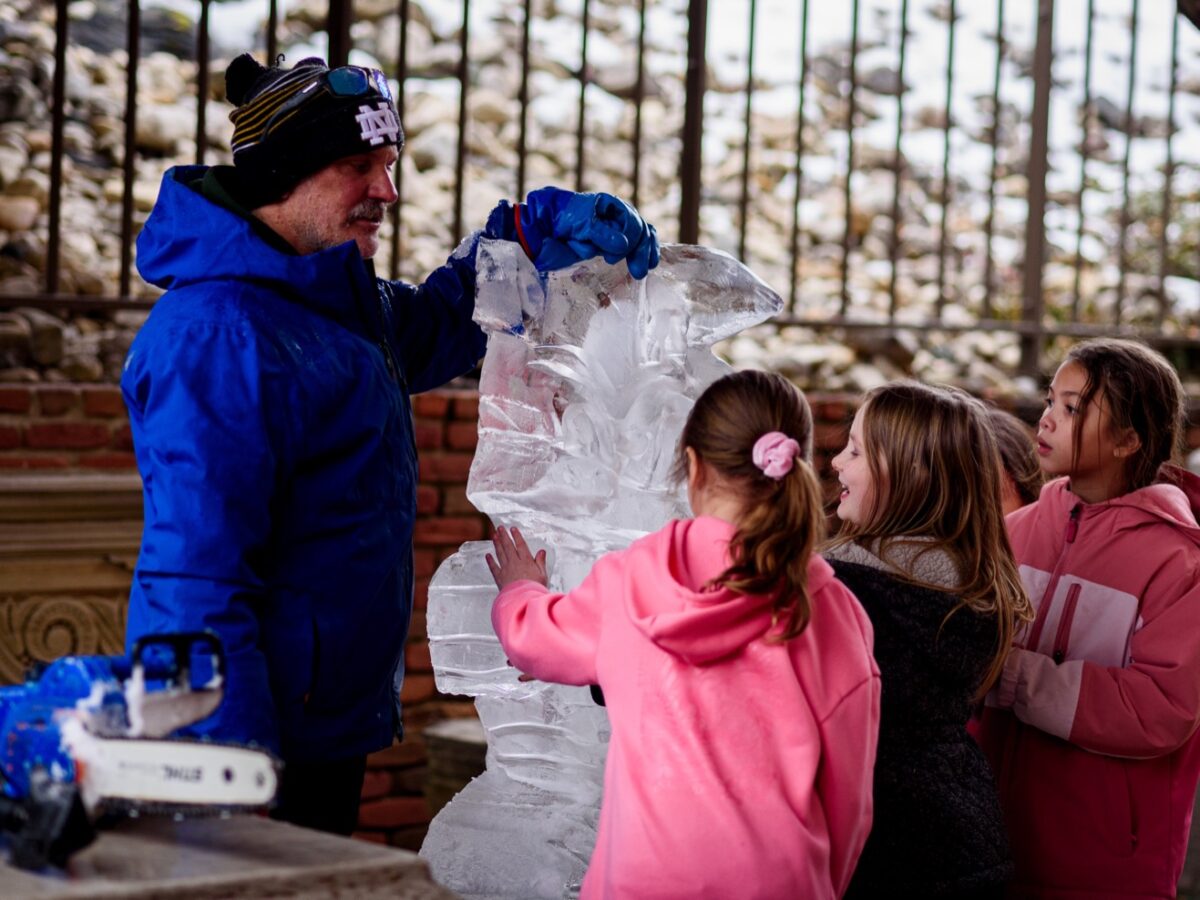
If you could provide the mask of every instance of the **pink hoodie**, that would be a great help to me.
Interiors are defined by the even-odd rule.
[[[1200,764],[1200,535],[1193,509],[1200,504],[1200,479],[1172,468],[1172,483],[1158,483],[1102,503],[1086,504],[1070,491],[1066,478],[1047,484],[1036,503],[1012,513],[1007,521],[1014,552],[1037,615],[1018,640],[984,714],[979,739],[995,770],[1017,870],[1014,891],[1017,896],[1099,898],[1173,897],[1183,864]]]
[[[712,517],[673,522],[622,551],[603,556],[578,588],[563,596],[528,580],[510,584],[497,598],[491,618],[512,665],[543,680],[571,684],[601,684],[612,726],[597,844],[583,886],[582,898],[829,898],[843,893],[870,828],[872,775],[879,717],[879,675],[872,656],[872,629],[864,611],[823,560],[813,555],[808,571],[814,614],[804,634],[784,645],[763,640],[771,621],[770,598],[700,588],[727,567],[732,526]]]

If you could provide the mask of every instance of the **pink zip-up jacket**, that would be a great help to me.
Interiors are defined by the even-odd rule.
[[[872,654],[872,629],[863,609],[816,554],[807,567],[813,618],[802,635],[785,644],[765,641],[771,622],[771,598],[702,588],[725,569],[734,526],[712,517],[673,521],[663,529],[599,560],[581,585],[564,596],[531,581],[516,581],[499,593],[491,618],[512,665],[545,681],[602,686],[612,729],[596,848],[583,884],[582,898],[830,898],[843,893],[869,831],[872,807],[871,788],[879,718],[880,682]]]
[[[1046,484],[1037,503],[1011,513],[1006,522],[1023,581],[1037,614],[1020,636],[984,712],[979,739],[996,772],[1016,867],[1015,896],[1058,898],[1174,897],[1184,857],[1200,766],[1200,534],[1194,511],[1200,504],[1200,479],[1170,466],[1158,483],[1102,503],[1087,504],[1071,492],[1066,478]]]

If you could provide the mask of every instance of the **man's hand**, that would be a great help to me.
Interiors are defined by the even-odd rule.
[[[612,265],[624,258],[633,278],[644,278],[659,262],[659,247],[656,230],[642,219],[636,209],[615,196],[604,193],[576,193],[554,187],[546,187],[528,193],[525,202],[514,207],[504,200],[490,214],[485,232],[488,236],[519,241],[540,272],[559,269],[596,256],[602,256]]]
[[[546,569],[546,551],[541,549],[535,556],[531,552],[527,544],[517,528],[508,529],[499,527],[494,538],[496,556],[487,553],[486,561],[497,586],[502,589],[513,582],[521,580],[531,580],[546,586],[548,581]]]

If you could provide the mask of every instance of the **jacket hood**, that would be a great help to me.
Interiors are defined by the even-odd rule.
[[[137,267],[144,280],[164,289],[179,288],[202,282],[233,280],[255,282],[344,323],[358,317],[357,310],[347,309],[347,279],[361,296],[371,296],[375,280],[353,241],[308,255],[287,254],[265,242],[247,219],[207,199],[195,187],[209,170],[203,166],[180,166],[169,169],[163,176],[158,199],[137,240]]]
[[[1039,499],[1040,503],[1049,504],[1053,515],[1067,516],[1077,506],[1083,504],[1083,515],[1097,515],[1106,510],[1115,510],[1123,513],[1116,526],[1119,530],[1136,528],[1150,521],[1158,521],[1172,526],[1196,545],[1200,546],[1200,477],[1176,465],[1165,465],[1160,468],[1157,482],[1145,487],[1100,503],[1088,504],[1070,490],[1068,477],[1058,478],[1044,486]]]
[[[673,522],[667,529],[666,540],[647,544],[648,553],[630,555],[629,583],[633,585],[626,608],[635,626],[660,648],[692,664],[704,664],[732,655],[766,634],[771,625],[772,595],[744,595],[725,588],[705,589],[704,585],[725,570],[729,563],[727,547],[736,530],[732,524],[709,516]],[[834,578],[831,568],[814,553],[807,568],[810,598]],[[714,553],[714,546],[726,551]]]

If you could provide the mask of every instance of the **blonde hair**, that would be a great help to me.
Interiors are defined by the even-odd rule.
[[[977,693],[981,698],[998,678],[1019,623],[1032,619],[1032,607],[1021,582],[1005,528],[1001,500],[1002,485],[1000,455],[984,404],[957,388],[927,385],[912,381],[897,381],[868,392],[862,404],[863,451],[875,486],[875,502],[861,524],[844,523],[835,543],[877,543],[880,556],[897,565],[904,557],[890,558],[887,548],[902,544],[917,551],[912,560],[939,549],[954,561],[962,583],[954,589],[961,601],[946,618],[964,608],[995,617],[997,630],[994,654]],[[911,566],[899,566],[906,582],[944,591],[946,586],[927,584],[911,574]]]
[[[803,394],[781,375],[750,370],[727,375],[710,385],[694,405],[680,439],[674,474],[678,480],[687,476],[686,449],[691,448],[699,458],[738,487],[743,512],[730,545],[731,565],[712,582],[740,593],[773,595],[772,640],[785,641],[802,634],[812,615],[807,582],[808,559],[825,536],[820,484],[811,465],[813,418]],[[777,430],[798,442],[801,451],[791,470],[777,480],[767,477],[752,461],[752,450],[759,437]]]

